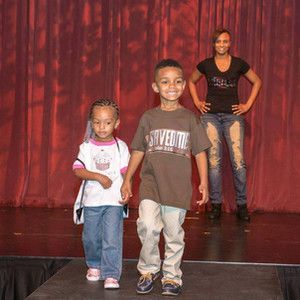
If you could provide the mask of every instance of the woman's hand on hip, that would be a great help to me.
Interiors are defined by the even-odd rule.
[[[210,111],[210,107],[211,103],[207,103],[206,101],[199,101],[196,105],[196,106],[198,109],[202,114],[206,113]]]
[[[233,114],[237,115],[241,115],[247,113],[249,111],[250,107],[249,108],[247,104],[238,104],[236,105],[232,105],[232,108]]]

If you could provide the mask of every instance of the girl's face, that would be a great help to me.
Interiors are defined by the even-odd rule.
[[[100,107],[102,106],[96,106],[93,110],[91,122],[92,122],[92,128],[95,134],[95,139],[98,141],[111,141],[113,138],[113,131],[117,128],[119,124],[119,120],[116,115],[115,109],[112,107],[106,106]]]
[[[220,34],[216,41],[215,41],[214,45],[214,49],[216,53],[217,54],[222,55],[227,54],[230,48],[231,39],[229,34],[225,32],[225,33]]]

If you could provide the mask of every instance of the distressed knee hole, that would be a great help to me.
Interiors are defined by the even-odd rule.
[[[243,167],[243,157],[242,152],[240,147],[241,143],[240,123],[236,121],[237,122],[234,122],[230,128],[230,136],[232,143],[233,155],[234,161],[237,167],[237,171],[238,170]]]

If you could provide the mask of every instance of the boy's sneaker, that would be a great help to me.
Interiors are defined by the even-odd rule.
[[[153,284],[156,279],[158,278],[160,273],[159,272],[157,273],[149,273],[141,275],[138,281],[136,291],[139,294],[146,294],[150,292],[153,288]]]
[[[98,269],[93,268],[89,268],[87,271],[86,278],[87,280],[92,281],[99,281],[100,279],[100,270]]]
[[[113,278],[107,278],[106,280],[105,278],[104,284],[104,288],[107,289],[118,289],[120,287],[118,282],[119,281]]]
[[[181,290],[182,287],[179,284],[172,280],[168,279],[164,281],[162,285],[162,295],[169,296],[175,296],[179,294]]]

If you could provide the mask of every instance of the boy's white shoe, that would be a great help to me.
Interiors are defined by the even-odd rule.
[[[93,268],[89,268],[87,271],[86,278],[87,280],[92,281],[99,281],[100,279],[100,270],[98,269]]]
[[[105,278],[104,284],[104,288],[107,289],[118,289],[120,287],[118,282],[119,281],[113,278],[107,278],[106,280]]]

